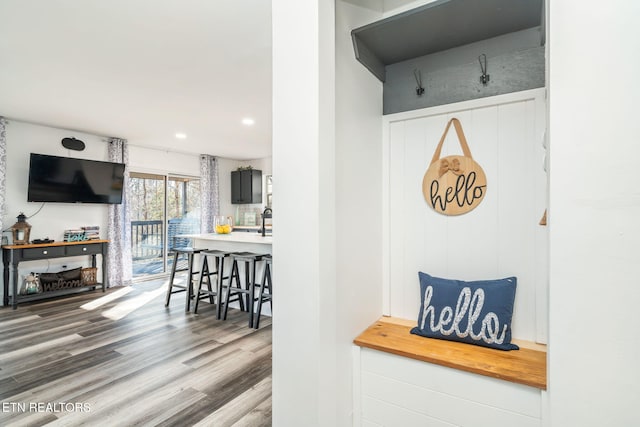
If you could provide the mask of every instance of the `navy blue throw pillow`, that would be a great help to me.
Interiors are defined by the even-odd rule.
[[[411,333],[425,337],[456,341],[503,350],[519,350],[518,346],[511,343],[511,324],[517,279],[513,277],[495,280],[469,281],[452,280],[435,277],[419,272],[421,303],[417,326],[411,329]]]

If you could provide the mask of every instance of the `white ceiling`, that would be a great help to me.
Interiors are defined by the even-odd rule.
[[[101,135],[125,138],[135,145],[160,147],[182,152],[203,153],[238,159],[254,159],[271,156],[271,1],[261,0],[0,0],[0,115],[8,118]],[[254,118],[255,125],[248,127],[240,122],[245,117]],[[187,133],[187,140],[176,140],[175,132]]]

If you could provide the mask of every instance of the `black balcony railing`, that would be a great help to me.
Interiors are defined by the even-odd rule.
[[[162,257],[164,244],[164,229],[162,220],[149,220],[145,221],[131,221],[132,257],[133,261],[150,259]]]
[[[163,221],[159,220],[149,220],[145,221],[131,221],[132,250],[132,257],[133,261],[146,260],[163,257],[164,239]],[[176,218],[168,220],[167,233],[168,233],[169,251],[176,247],[185,247],[190,245],[190,239],[175,237],[182,234],[193,234],[199,232],[200,222],[198,218]]]

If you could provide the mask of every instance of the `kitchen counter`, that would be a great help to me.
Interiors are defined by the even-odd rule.
[[[239,232],[253,232],[257,233],[261,231],[261,226],[252,226],[236,225],[232,227],[234,232],[238,231]],[[267,233],[271,233],[272,229],[271,225],[264,226],[266,227]]]
[[[214,233],[200,234],[190,234],[180,235],[179,237],[189,238],[193,239],[193,246],[197,248],[215,249],[227,251],[245,251],[258,253],[271,254],[272,236],[263,236],[257,233],[237,232],[233,232],[228,234],[218,234]]]

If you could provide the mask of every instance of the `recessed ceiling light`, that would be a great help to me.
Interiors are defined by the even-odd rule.
[[[242,120],[242,124],[248,126],[250,126],[254,124],[255,123],[254,119],[250,118],[245,118],[243,119]]]
[[[188,136],[184,133],[176,133],[175,136],[177,139],[186,139],[187,137]]]

